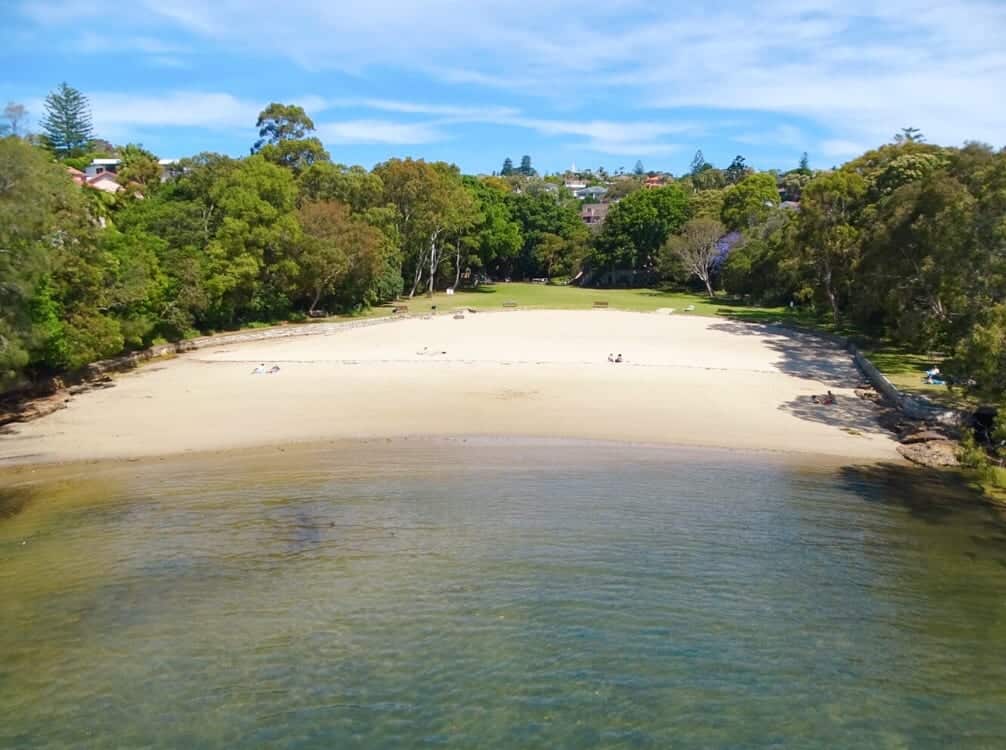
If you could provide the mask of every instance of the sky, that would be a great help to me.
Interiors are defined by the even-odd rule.
[[[257,113],[272,101],[302,105],[335,161],[370,166],[387,158],[408,156],[453,162],[469,173],[488,173],[528,153],[538,171],[561,171],[571,166],[631,170],[639,159],[647,170],[686,172],[696,150],[723,168],[739,153],[756,169],[794,168],[805,151],[813,168],[831,167],[889,140],[903,127],[918,127],[930,142],[957,146],[970,139],[1006,146],[1006,0],[884,0],[786,0],[682,2],[651,0],[336,0],[0,0],[0,100],[24,103],[36,127],[47,93],[64,80],[89,96],[97,135],[116,143],[137,142],[166,159],[210,150],[240,156],[255,142]]]

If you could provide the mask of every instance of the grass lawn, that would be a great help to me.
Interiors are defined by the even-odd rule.
[[[694,309],[690,314],[710,316],[725,316],[735,312],[740,317],[769,321],[789,318],[789,311],[782,308],[764,308],[739,306],[724,298],[710,300],[703,295],[647,289],[595,289],[527,283],[500,283],[484,285],[474,290],[463,290],[449,296],[439,292],[432,298],[420,294],[411,300],[403,299],[398,304],[408,305],[412,314],[428,311],[431,304],[436,304],[441,311],[461,307],[487,311],[504,309],[504,303],[513,302],[518,308],[533,309],[591,309],[595,301],[606,301],[611,308],[630,311],[650,312],[663,308],[673,308],[682,314],[690,304]]]

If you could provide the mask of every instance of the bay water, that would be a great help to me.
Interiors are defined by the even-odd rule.
[[[8,469],[0,477],[0,747],[21,748],[652,748],[1006,748],[1006,521],[948,478],[898,466],[853,466],[755,453],[540,441],[400,441],[332,444],[133,462]]]

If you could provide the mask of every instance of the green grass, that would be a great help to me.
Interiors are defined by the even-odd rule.
[[[432,299],[424,294],[409,300],[404,298],[399,304],[408,305],[412,313],[427,311],[431,304],[436,304],[441,311],[456,308],[468,308],[487,311],[504,309],[504,303],[511,302],[524,309],[591,309],[595,301],[607,301],[610,308],[631,311],[650,312],[663,308],[674,308],[678,313],[710,316],[726,316],[737,313],[760,322],[788,318],[788,310],[780,308],[741,307],[725,298],[710,300],[705,296],[682,292],[647,289],[590,289],[575,287],[525,283],[501,283],[482,286],[475,290],[464,290],[450,296],[438,292]],[[693,311],[685,313],[685,308],[690,305],[695,306]]]
[[[951,389],[944,385],[934,385],[925,383],[925,371],[935,365],[940,366],[945,358],[939,353],[919,354],[889,343],[868,343],[860,347],[863,352],[899,390],[907,394],[922,396],[949,408],[973,408],[978,404],[958,389]]]

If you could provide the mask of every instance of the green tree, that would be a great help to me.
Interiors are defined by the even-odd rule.
[[[302,172],[299,178],[301,194],[304,199],[310,201],[335,201],[348,204],[354,212],[362,212],[382,204],[384,187],[379,176],[360,166],[346,166],[325,161],[315,163]]]
[[[502,168],[500,174],[503,176],[509,176],[513,174],[514,170],[513,163],[510,157],[506,157],[503,163]]]
[[[50,148],[60,157],[72,156],[84,152],[93,136],[90,108],[87,98],[79,91],[64,82],[46,97],[44,108],[44,113],[40,123]]]
[[[520,174],[526,177],[534,176],[538,173],[532,168],[531,158],[528,154],[521,157],[521,163],[519,169]]]
[[[633,170],[633,174],[634,174],[638,177],[645,175],[645,170],[642,161],[638,159]]]
[[[779,194],[774,176],[767,173],[757,173],[748,176],[726,191],[723,200],[722,221],[730,230],[739,230],[749,228],[763,221],[779,203]]]
[[[700,149],[696,151],[696,152],[691,162],[689,172],[693,177],[699,174],[699,173],[714,168],[705,159],[702,150]]]
[[[145,195],[161,186],[161,169],[157,157],[137,144],[129,144],[120,151],[121,164],[116,175],[118,183],[127,188],[134,185],[138,187],[141,193]]]
[[[807,152],[803,152],[803,153],[800,159],[799,164],[797,171],[802,174],[810,176],[812,172],[809,166],[809,158]]]
[[[810,181],[804,191],[801,204],[799,238],[804,252],[816,272],[818,283],[826,298],[835,322],[840,320],[841,294],[848,294],[853,281],[852,273],[858,257],[860,233],[855,223],[856,216],[866,192],[866,183],[857,173],[842,171],[821,174]]]
[[[901,130],[894,138],[895,143],[901,144],[904,143],[921,143],[925,141],[925,138],[921,131],[917,128],[911,127],[906,127]]]
[[[686,272],[702,281],[710,298],[714,296],[712,281],[720,251],[717,243],[726,231],[723,225],[716,220],[704,217],[690,219],[682,228],[680,234],[671,235],[662,249],[662,264],[664,268],[680,265]]]
[[[592,267],[599,269],[629,269],[648,272],[655,272],[658,255],[669,234],[681,229],[688,217],[688,197],[677,184],[650,190],[641,190],[631,194],[610,208],[600,233],[596,237],[594,251],[591,258]]]
[[[745,158],[741,155],[737,155],[726,170],[726,178],[728,183],[733,184],[737,184],[746,177],[751,174],[752,170],[746,164]]]
[[[329,157],[320,140],[307,135],[315,130],[314,123],[301,106],[280,104],[273,102],[260,113],[256,125],[259,130],[259,139],[252,147],[252,154],[258,153],[270,162],[292,169],[297,172],[304,170],[317,163],[328,161]]]

